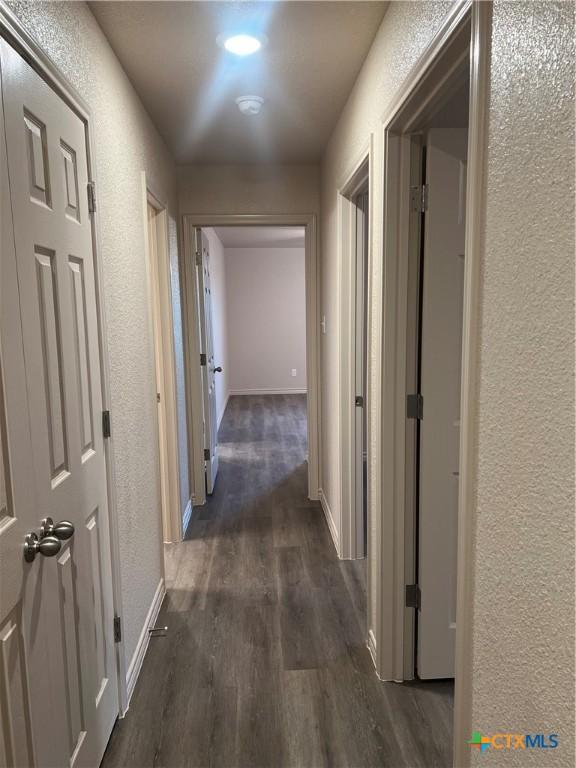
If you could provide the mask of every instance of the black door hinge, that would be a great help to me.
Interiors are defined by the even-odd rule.
[[[209,448],[205,448],[207,449],[204,449],[204,459],[208,461],[210,461],[211,457],[211,453]]]
[[[407,395],[406,408],[406,418],[422,420],[423,418],[423,396],[420,394]]]
[[[406,585],[405,590],[405,606],[409,608],[414,608],[420,611],[421,603],[421,591],[419,585],[415,584]]]
[[[110,411],[105,409],[102,413],[102,420],[103,438],[111,438],[111,424]]]
[[[90,214],[96,212],[96,199],[95,182],[89,181],[87,185],[88,209]]]
[[[200,356],[200,365],[202,366],[206,366],[207,362],[206,354],[205,353],[201,353]]]
[[[121,618],[118,616],[114,616],[113,624],[114,632],[114,642],[117,643],[121,642],[122,637],[121,622]]]

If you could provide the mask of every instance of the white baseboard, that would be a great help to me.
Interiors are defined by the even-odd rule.
[[[183,535],[185,535],[188,526],[192,515],[193,506],[192,503],[192,499],[190,499],[187,504],[186,509],[183,516]]]
[[[147,615],[133,656],[128,668],[126,679],[127,691],[127,702],[126,711],[128,710],[132,694],[133,694],[149,643],[150,637],[148,630],[155,624],[166,592],[165,587],[164,579],[161,578],[155,593]]]
[[[231,393],[229,391],[226,395],[223,406],[220,412],[217,417],[217,426],[219,427],[220,425],[226,409],[229,399]]]
[[[296,388],[292,389],[284,388],[279,389],[253,389],[231,390],[229,394],[232,395],[263,395],[286,394],[307,394],[307,389]]]
[[[322,489],[319,489],[318,492],[320,501],[331,536],[338,556],[340,556],[339,538],[338,531],[335,525],[331,511]]]

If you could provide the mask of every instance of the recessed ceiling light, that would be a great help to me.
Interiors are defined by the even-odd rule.
[[[253,36],[245,34],[239,34],[226,38],[223,43],[224,47],[226,50],[239,56],[246,56],[256,53],[262,46],[261,40]]]
[[[236,103],[241,113],[245,115],[256,115],[259,113],[264,102],[264,98],[254,95],[246,95],[237,98]]]

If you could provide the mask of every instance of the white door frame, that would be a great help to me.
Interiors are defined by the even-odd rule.
[[[31,66],[81,119],[85,125],[89,179],[96,181],[91,109],[74,87],[69,82],[51,59],[27,31],[18,18],[4,2],[0,0],[0,34]],[[105,341],[107,337],[103,290],[102,262],[101,258],[99,213],[97,209],[92,216],[92,234],[95,270],[95,285],[101,370],[102,404],[103,410],[109,410],[111,402],[109,358]],[[122,611],[119,537],[114,460],[114,436],[104,441],[105,448],[112,573],[113,603],[115,616],[120,616]],[[126,680],[126,667],[123,640],[115,644],[120,715],[126,711],[128,704]],[[104,632],[113,632],[113,627],[105,627]]]
[[[341,559],[354,559],[364,556],[364,537],[356,506],[356,485],[358,481],[356,469],[356,408],[355,404],[356,326],[355,310],[356,292],[356,210],[355,197],[368,181],[369,208],[368,215],[368,256],[366,266],[368,273],[366,318],[371,316],[370,298],[372,293],[372,204],[373,196],[372,183],[374,166],[373,155],[373,140],[372,135],[338,185],[337,217],[339,237],[338,270],[338,305],[340,314],[339,333],[339,397],[340,409],[338,414],[340,455],[339,487],[341,520],[338,554]],[[371,362],[367,357],[365,414],[370,414],[371,396],[369,389],[370,375],[368,368]],[[367,430],[371,429],[371,419],[366,417]],[[367,434],[367,451],[370,452],[370,438]],[[370,467],[370,454],[366,460]],[[369,334],[369,322],[365,332]],[[371,347],[367,338],[367,350]],[[368,471],[368,484],[371,479]]]
[[[167,205],[152,190],[145,174],[142,170],[142,194],[145,229],[145,252],[150,312],[149,316],[150,332],[155,344],[157,332],[154,327],[153,312],[158,312],[161,338],[158,351],[162,358],[162,379],[158,382],[161,398],[159,403],[164,427],[164,434],[157,423],[159,452],[164,454],[165,476],[158,485],[161,490],[161,509],[164,543],[180,542],[183,537],[183,511],[181,505],[176,384],[176,374],[173,323],[172,299],[170,279],[170,260]],[[152,254],[150,246],[147,206],[153,207],[157,212],[157,254]],[[156,255],[156,270],[150,260]],[[159,482],[162,468],[158,461]],[[156,278],[158,283],[155,289],[153,282]]]
[[[381,513],[376,518],[376,533],[374,538],[375,578],[369,574],[369,588],[376,593],[376,613],[370,617],[369,645],[380,679],[401,681],[410,678],[406,654],[413,654],[413,641],[405,607],[405,586],[407,582],[406,534],[407,504],[406,459],[406,410],[408,247],[410,133],[435,105],[435,100],[462,64],[463,50],[470,49],[470,110],[467,192],[466,261],[465,265],[462,367],[457,590],[456,682],[454,730],[454,765],[469,766],[471,753],[465,742],[471,732],[472,662],[473,549],[477,412],[480,264],[483,245],[482,226],[484,210],[491,25],[492,3],[464,0],[454,5],[434,38],[417,63],[382,120],[384,152],[384,223],[382,260],[384,267],[382,281],[372,299],[382,308],[382,344],[371,350],[381,371],[381,417],[375,425],[379,453],[372,502]]]
[[[194,266],[195,243],[194,232],[196,228],[226,226],[296,226],[305,228],[306,300],[306,335],[308,431],[308,497],[314,500],[319,500],[320,456],[320,423],[319,344],[319,284],[317,250],[317,223],[315,214],[184,214],[182,218],[183,234],[182,294],[184,310],[188,381],[187,385],[189,422],[191,426],[190,445],[191,476],[194,480],[194,504],[201,504],[205,502],[202,424],[202,390],[199,337],[195,313],[196,278]]]

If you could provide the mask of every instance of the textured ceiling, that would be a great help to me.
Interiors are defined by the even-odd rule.
[[[305,229],[298,227],[251,227],[243,226],[237,227],[230,226],[215,228],[216,234],[225,248],[284,248],[305,247]]]
[[[387,2],[305,1],[243,2],[90,2],[90,7],[152,118],[178,161],[182,163],[302,163],[318,161],[369,49],[387,7]],[[267,37],[267,45],[254,56],[237,58],[217,45],[217,36],[249,31]],[[243,116],[236,107],[235,97],[253,93],[266,99],[259,116]]]

